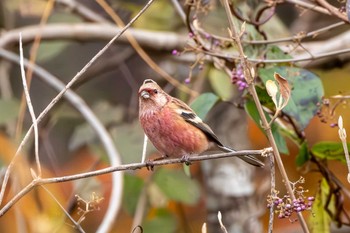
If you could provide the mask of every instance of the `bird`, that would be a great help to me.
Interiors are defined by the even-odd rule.
[[[145,79],[138,92],[139,104],[139,120],[145,134],[162,156],[155,160],[166,158],[182,158],[186,162],[190,156],[203,154],[202,153],[213,149],[217,149],[224,152],[232,152],[236,150],[224,145],[218,138],[210,127],[202,121],[190,107],[182,101],[166,93],[156,82],[151,79]],[[258,167],[263,167],[264,163],[251,155],[236,156],[249,164]]]

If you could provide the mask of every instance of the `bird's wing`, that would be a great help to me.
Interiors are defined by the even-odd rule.
[[[224,146],[223,145],[208,125],[203,122],[202,119],[197,116],[190,107],[183,102],[177,99],[173,98],[172,101],[175,105],[179,107],[174,110],[187,122],[199,129],[207,136],[210,141],[212,141],[220,146]]]

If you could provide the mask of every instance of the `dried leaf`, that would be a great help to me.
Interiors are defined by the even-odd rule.
[[[272,99],[276,107],[278,107],[277,101],[276,98],[278,90],[278,88],[276,84],[273,80],[268,80],[266,83],[266,89],[269,95]]]
[[[283,104],[283,106],[280,106],[281,109],[286,106],[288,102],[291,95],[291,89],[289,84],[287,80],[279,74],[275,72],[274,75],[275,80],[277,81],[279,85],[280,93],[284,101]]]

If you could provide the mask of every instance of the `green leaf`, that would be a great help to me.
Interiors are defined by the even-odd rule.
[[[284,138],[281,134],[280,132],[277,124],[273,123],[271,127],[272,133],[276,143],[278,149],[281,153],[285,154],[289,154],[288,148],[286,142]],[[255,104],[252,100],[248,100],[245,104],[245,110],[258,126],[265,135],[265,131],[262,129],[260,121],[260,117],[257,109]],[[266,112],[265,115],[268,121],[270,121],[271,118],[270,117]]]
[[[201,119],[204,119],[210,110],[215,104],[219,99],[219,97],[212,93],[204,93],[199,96],[191,103],[191,107]]]
[[[233,95],[234,91],[234,87],[230,79],[226,73],[213,67],[209,70],[208,77],[211,85],[216,94],[220,96],[222,100],[229,100]]]
[[[258,86],[256,86],[256,90],[259,98],[259,100],[262,105],[267,107],[271,109],[275,107],[275,106],[271,98],[268,94],[266,90],[267,89],[264,89]]]
[[[282,67],[264,68],[259,69],[259,75],[264,83],[269,80],[273,80],[274,74],[276,72],[280,74],[287,79],[292,88],[291,97],[286,107],[282,111],[292,117],[297,125],[301,130],[305,128],[309,123],[316,113],[319,107],[316,105],[321,102],[321,100],[324,94],[323,86],[321,81],[318,76],[311,72],[307,70],[294,67],[290,67],[280,66]]]
[[[124,176],[124,183],[123,198],[123,202],[122,200],[123,207],[129,214],[133,216],[135,212],[140,194],[144,185],[144,181],[139,177],[125,173]]]
[[[176,232],[177,227],[177,223],[175,218],[168,210],[164,209],[158,209],[156,213],[154,214],[157,215],[153,218],[145,221],[142,227],[145,233],[150,232],[172,233]]]
[[[8,100],[0,99],[0,125],[6,124],[7,123],[12,120],[16,119],[16,118],[18,115],[19,108],[20,104],[18,100],[12,99]]]
[[[326,180],[322,179],[321,183],[321,187],[319,191],[316,196],[315,200],[312,206],[312,211],[313,215],[310,216],[309,221],[310,228],[311,232],[316,233],[323,232],[321,233],[326,233],[330,232],[330,227],[331,219],[327,212],[326,212],[325,208],[327,197],[329,193],[329,187]],[[334,203],[334,198],[332,198],[330,203],[328,207],[333,213],[335,208]]]
[[[346,159],[345,157],[343,148],[342,143],[338,142],[321,142],[312,146],[311,151],[315,156],[321,159],[334,160],[338,160],[344,163],[346,163]],[[350,148],[350,143],[348,143],[348,148]]]
[[[303,142],[299,150],[299,152],[296,158],[296,165],[299,167],[303,165],[308,161],[310,160],[310,156],[308,150],[307,142]]]
[[[199,200],[200,194],[200,187],[196,180],[193,180],[186,176],[183,171],[179,170],[172,170],[161,168],[154,175],[154,181],[162,192],[171,200],[178,201],[187,204],[195,204]]]

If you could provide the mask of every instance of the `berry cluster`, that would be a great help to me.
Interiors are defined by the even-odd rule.
[[[292,222],[296,221],[296,219],[292,219],[292,215],[294,211],[296,213],[301,212],[307,210],[311,210],[311,208],[315,199],[315,197],[311,196],[307,197],[303,194],[309,190],[304,190],[302,186],[295,187],[296,183],[301,183],[304,181],[302,177],[300,180],[292,184],[293,191],[296,197],[293,201],[289,195],[285,195],[282,197],[278,197],[279,191],[275,190],[273,190],[271,195],[269,195],[267,199],[268,205],[267,203],[267,208],[274,208],[277,215],[279,219],[287,218]]]
[[[236,84],[239,90],[242,91],[248,87],[248,85],[245,79],[243,71],[242,66],[239,65],[236,67],[237,68],[232,70],[231,81],[234,84]]]
[[[295,200],[293,200],[288,196],[290,195],[284,195],[283,198],[277,197],[278,196],[271,198],[271,202],[268,203],[267,207],[270,208],[273,206],[276,209],[275,212],[280,219],[285,218],[289,218],[290,220],[293,213],[294,212],[300,212],[306,210],[311,210],[312,204],[315,199],[314,197],[310,197],[304,198],[300,197]]]

